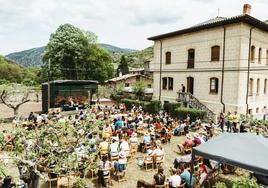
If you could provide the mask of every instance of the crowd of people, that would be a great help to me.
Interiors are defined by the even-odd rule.
[[[6,150],[7,146],[11,146],[11,151],[16,157],[20,174],[21,184],[24,187],[30,187],[37,188],[39,185],[39,177],[45,178],[45,182],[54,175],[56,177],[63,174],[70,174],[70,172],[77,172],[81,178],[85,178],[89,172],[98,176],[98,184],[103,187],[108,187],[112,184],[111,179],[114,175],[119,180],[125,178],[129,162],[133,159],[137,158],[137,165],[147,170],[148,166],[157,170],[157,172],[153,177],[153,181],[149,182],[142,180],[137,180],[137,187],[155,187],[155,185],[166,185],[171,188],[175,188],[181,185],[185,187],[190,187],[197,184],[202,184],[207,180],[208,174],[219,166],[214,162],[199,158],[196,159],[195,174],[191,175],[189,165],[191,158],[191,148],[204,143],[213,136],[215,127],[219,126],[224,130],[223,126],[227,126],[227,131],[237,131],[238,117],[236,113],[225,116],[222,113],[219,118],[219,124],[217,125],[212,121],[205,124],[199,119],[191,123],[190,116],[183,120],[173,119],[167,112],[161,112],[157,114],[148,114],[140,107],[135,106],[127,110],[123,104],[119,106],[94,106],[88,109],[78,111],[74,114],[54,113],[37,115],[33,113],[30,114],[26,121],[13,120],[13,131],[2,130],[0,138],[2,142],[1,148]],[[178,143],[178,148],[175,152],[179,154],[174,160],[172,169],[165,169],[165,171],[170,171],[171,176],[166,178],[162,164],[164,163],[166,154],[164,144],[168,144],[173,136],[183,136],[185,139],[182,144]],[[13,185],[9,175],[4,180],[2,187],[12,187]],[[75,167],[72,156],[76,159],[77,164]],[[61,159],[65,157],[67,161]]]

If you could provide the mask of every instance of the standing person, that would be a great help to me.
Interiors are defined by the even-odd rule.
[[[105,177],[104,179],[104,177],[109,175],[110,171],[110,168],[111,164],[108,160],[107,156],[105,156],[107,155],[103,156],[101,161],[99,162],[98,167],[99,167],[98,172],[98,181],[99,185],[103,185],[101,186],[106,187]]]
[[[186,89],[183,83],[182,85],[181,83],[182,93],[185,93],[186,91]]]
[[[238,132],[237,125],[239,121],[239,118],[237,113],[235,110],[233,117],[233,132]]]
[[[222,113],[220,113],[219,120],[219,124],[222,131],[223,132],[224,132],[225,118],[224,114]]]
[[[227,119],[226,126],[227,124],[227,132],[231,132],[231,128],[233,121],[233,117],[231,113],[229,111],[226,117]]]

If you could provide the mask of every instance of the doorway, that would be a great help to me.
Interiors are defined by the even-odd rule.
[[[187,92],[188,92],[192,94],[194,93],[194,78],[192,77],[187,77]]]

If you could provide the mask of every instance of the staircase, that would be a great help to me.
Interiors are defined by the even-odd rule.
[[[210,119],[214,120],[216,116],[216,114],[206,106],[202,103],[195,97],[190,93],[189,92],[181,93],[183,92],[178,92],[178,102],[183,102],[181,103],[186,104],[187,107],[194,108],[201,110],[203,110],[207,112],[207,118]]]

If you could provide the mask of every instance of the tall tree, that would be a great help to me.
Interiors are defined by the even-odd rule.
[[[47,78],[48,64],[49,60],[51,64],[51,68],[52,78],[57,79],[94,79],[103,82],[107,79],[111,78],[113,73],[113,69],[112,60],[111,56],[104,50],[100,49],[97,45],[97,37],[94,33],[87,31],[83,31],[78,28],[73,26],[69,24],[66,24],[59,26],[55,33],[51,34],[50,40],[46,47],[43,59],[45,63],[43,67],[43,73],[40,75],[44,78]]]
[[[117,69],[117,74],[118,76],[121,71],[122,75],[128,74],[129,72],[128,62],[127,61],[125,56],[123,54],[119,63],[119,65]]]

